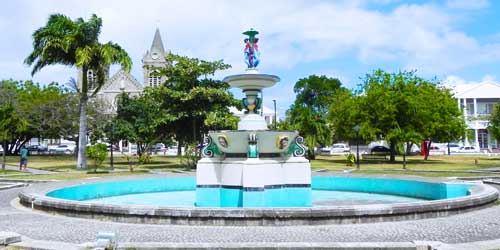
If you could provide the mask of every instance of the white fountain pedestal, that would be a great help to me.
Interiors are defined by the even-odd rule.
[[[307,207],[311,206],[311,175],[309,162],[304,157],[293,157],[285,160],[245,158],[220,160],[215,158],[204,158],[199,161],[197,167],[197,181],[196,206],[205,207]]]
[[[255,114],[247,114],[242,117],[238,123],[238,130],[267,130],[268,128],[267,124],[265,120],[261,115]]]

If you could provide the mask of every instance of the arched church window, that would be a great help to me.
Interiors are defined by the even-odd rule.
[[[161,77],[158,75],[156,74],[160,71],[156,70],[154,70],[150,72],[148,80],[149,82],[149,86],[153,87],[157,87],[161,85]]]
[[[88,86],[89,88],[87,89],[94,89],[96,85],[97,79],[97,74],[95,74],[92,70],[88,70],[87,73],[87,78]]]

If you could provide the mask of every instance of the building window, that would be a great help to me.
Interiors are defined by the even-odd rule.
[[[482,115],[491,114],[493,110],[494,104],[492,103],[478,103],[478,114]]]
[[[87,79],[88,85],[88,89],[94,89],[96,85],[97,81],[97,74],[95,74],[92,70],[88,70],[87,73]]]
[[[161,85],[161,76],[156,75],[156,72],[151,72],[149,75],[148,79],[149,83],[149,86],[153,87],[157,87]]]
[[[467,103],[466,106],[467,114],[469,115],[473,115],[474,113],[474,107],[473,103]]]

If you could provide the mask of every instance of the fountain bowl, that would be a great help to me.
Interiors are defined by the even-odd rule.
[[[281,80],[278,76],[266,74],[258,74],[251,73],[247,74],[241,74],[228,76],[223,79],[223,81],[228,83],[232,87],[236,87],[242,89],[243,91],[248,90],[259,90],[270,87],[274,86],[274,85]]]

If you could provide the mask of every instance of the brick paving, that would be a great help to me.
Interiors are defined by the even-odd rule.
[[[307,226],[264,227],[214,226],[182,226],[118,223],[50,215],[39,212],[33,212],[26,208],[12,207],[11,202],[22,188],[16,188],[0,191],[0,231],[12,231],[39,240],[49,240],[76,243],[93,241],[97,232],[116,232],[119,242],[267,242],[380,242],[384,241],[397,242],[405,242],[417,240],[440,241],[447,243],[457,243],[500,239],[500,205],[495,206],[481,210],[453,216],[431,219],[409,221],[337,225]]]

